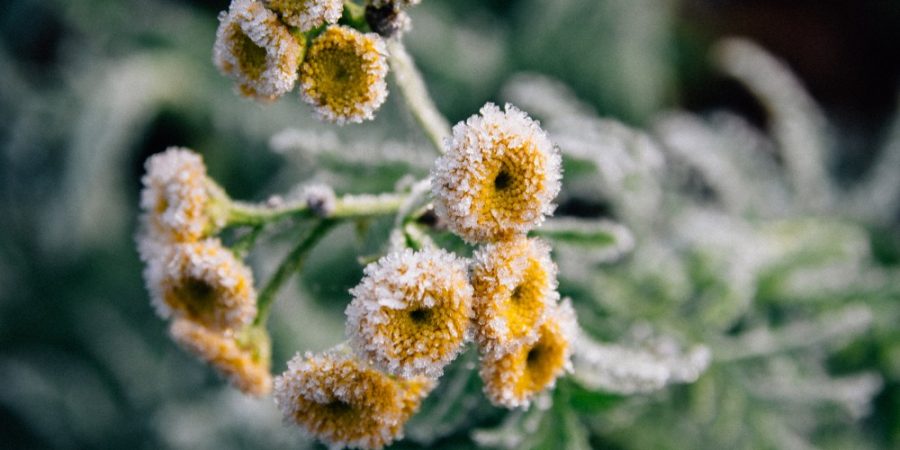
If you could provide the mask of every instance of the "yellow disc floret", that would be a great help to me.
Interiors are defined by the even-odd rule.
[[[472,310],[472,289],[468,280],[465,264],[458,258],[443,250],[423,250],[417,253],[407,249],[386,256],[366,267],[364,279],[351,292],[354,298],[347,308],[347,331],[353,347],[360,356],[386,372],[406,378],[419,375],[439,377],[444,367],[456,357],[468,336]]]
[[[253,320],[256,314],[256,293],[253,287],[252,272],[216,239],[211,238],[202,241],[175,245],[157,267],[156,279],[147,279],[158,312],[164,317],[171,315],[188,319],[212,329],[223,331],[242,328]]]
[[[265,0],[265,4],[272,10],[277,12],[286,24],[299,28],[300,31],[307,32],[326,23],[332,24],[337,22],[341,17],[343,10],[343,0]]]
[[[214,62],[221,72],[234,80],[240,93],[245,96],[268,101],[273,100],[291,90],[296,82],[299,65],[303,58],[304,48],[273,12],[265,8],[260,2],[252,0],[233,0],[227,13],[221,15],[214,48]]]
[[[286,420],[297,424],[314,437],[335,448],[352,447],[367,449],[380,449],[400,436],[403,423],[416,408],[420,397],[418,392],[406,393],[404,385],[381,372],[366,366],[341,347],[318,355],[296,355],[288,364],[288,369],[275,380],[275,399]]]
[[[373,33],[364,34],[349,27],[332,25],[313,40],[300,71],[301,94],[304,100],[315,107],[317,114],[324,119],[340,124],[351,122],[357,123],[373,118],[374,112],[384,101],[387,95],[387,88],[385,78],[388,70],[385,44],[379,36]]]
[[[510,408],[517,407],[527,407],[536,394],[554,385],[557,378],[571,368],[571,347],[576,328],[574,311],[567,300],[553,307],[553,312],[538,330],[538,339],[530,344],[501,355],[487,355],[482,357],[480,374],[484,383],[484,390],[490,401],[496,405]]]
[[[540,239],[520,237],[515,239],[486,245],[478,249],[473,256],[472,283],[474,289],[475,335],[482,353],[504,353],[532,342],[537,338],[537,328],[544,320],[549,309],[558,299],[556,275],[556,267],[550,258],[550,247]]]
[[[525,233],[541,223],[554,209],[553,201],[560,189],[561,161],[558,151],[538,124],[521,111],[508,104],[503,112],[494,104],[488,103],[474,116],[454,126],[452,136],[445,144],[445,154],[438,158],[432,171],[432,186],[437,214],[446,221],[450,229],[469,242],[486,242],[506,239],[514,235]]]
[[[215,368],[219,373],[226,377],[233,386],[245,393],[257,396],[267,395],[271,391],[272,379],[270,372],[270,346],[268,336],[264,331],[252,327],[238,333],[214,331],[185,319],[177,319],[171,324],[170,331],[172,338],[184,348]]]

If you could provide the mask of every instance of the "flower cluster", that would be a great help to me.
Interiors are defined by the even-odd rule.
[[[214,62],[223,74],[231,78],[242,95],[262,101],[272,101],[291,91],[299,80],[301,98],[312,106],[320,118],[337,124],[358,123],[372,118],[387,96],[387,50],[382,36],[390,36],[405,28],[408,19],[400,8],[409,6],[409,2],[398,4],[371,3],[355,18],[352,6],[338,0],[232,0],[228,11],[221,13],[214,51]]]
[[[558,153],[535,122],[510,105],[502,112],[491,104],[481,110],[487,118],[474,118],[456,127],[456,135],[435,167],[434,203],[446,205],[437,209],[453,230],[468,238],[486,239],[470,261],[427,244],[421,250],[397,249],[365,267],[363,279],[350,292],[353,298],[346,310],[349,343],[319,355],[297,355],[275,383],[276,399],[287,421],[295,423],[312,435],[334,447],[380,448],[401,437],[403,424],[412,415],[446,368],[474,336],[481,353],[481,374],[488,400],[501,407],[527,407],[536,394],[549,388],[570,366],[571,347],[576,327],[574,312],[568,301],[559,302],[555,268],[547,243],[524,235],[553,210],[550,204],[559,188],[560,166]],[[449,205],[460,203],[474,205],[492,196],[505,206],[502,223],[481,221],[477,215],[491,212],[477,208],[450,211]],[[497,186],[494,180],[503,171],[509,185]],[[482,183],[477,189],[449,189],[467,184]]]
[[[137,236],[139,253],[145,264],[144,277],[155,309],[162,318],[173,318],[170,330],[173,339],[189,351],[213,366],[242,391],[256,395],[266,394],[271,386],[267,336],[247,338],[257,333],[250,325],[258,312],[252,273],[214,234],[223,227],[231,201],[224,192],[208,177],[201,156],[187,149],[171,148],[149,158],[146,163],[146,173],[143,179],[141,228]]]
[[[479,113],[453,127],[453,136],[445,142],[445,152],[436,162],[432,172],[432,187],[436,212],[452,231],[467,241],[482,244],[474,253],[471,271],[475,334],[481,355],[481,374],[487,396],[495,404],[508,407],[527,406],[535,394],[553,385],[557,377],[570,367],[570,347],[576,327],[570,304],[559,302],[556,277],[557,268],[550,258],[550,246],[537,238],[527,238],[526,233],[542,223],[545,217],[553,212],[553,201],[561,188],[561,156],[539,124],[515,107],[507,104],[503,110],[488,102]]]

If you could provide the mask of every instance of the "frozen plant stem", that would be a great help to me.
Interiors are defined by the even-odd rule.
[[[268,207],[238,202],[233,203],[229,212],[228,224],[232,226],[246,225],[253,226],[263,225],[290,217],[299,218],[309,218],[320,217],[328,219],[348,219],[391,214],[396,213],[409,196],[405,194],[381,194],[379,195],[346,195],[337,199],[334,208],[323,216],[314,211],[304,201],[279,207]]]
[[[292,274],[298,272],[308,254],[323,237],[335,226],[340,222],[326,219],[316,224],[313,228],[283,260],[262,290],[258,298],[258,312],[254,324],[258,326],[264,326],[273,302],[279,290]]]
[[[443,139],[450,136],[450,126],[446,118],[438,111],[412,58],[407,51],[401,39],[389,39],[387,42],[390,64],[396,83],[400,90],[407,107],[439,153],[443,153]]]

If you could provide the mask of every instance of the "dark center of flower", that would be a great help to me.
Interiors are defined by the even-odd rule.
[[[180,293],[186,301],[188,308],[197,313],[208,309],[215,302],[215,288],[206,281],[202,279],[192,277],[185,280],[180,287]]]
[[[515,287],[510,295],[510,300],[513,302],[517,302],[521,300],[523,295],[523,289],[521,285]]]
[[[352,406],[345,402],[338,399],[335,399],[324,405],[326,410],[327,409],[329,413],[338,415],[347,413],[352,410]]]
[[[495,189],[500,190],[506,189],[510,185],[512,181],[510,174],[505,170],[501,170],[496,176],[494,181],[494,185]]]
[[[530,349],[526,357],[526,361],[529,366],[533,366],[539,362],[543,352],[538,345]]]
[[[410,311],[409,316],[412,321],[418,324],[421,324],[427,322],[433,314],[431,310],[426,308],[418,308]]]

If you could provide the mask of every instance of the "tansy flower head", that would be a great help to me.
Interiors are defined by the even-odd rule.
[[[307,32],[317,27],[326,23],[332,24],[337,22],[341,17],[343,10],[343,0],[265,0],[266,5],[271,9],[279,13],[283,21],[289,25],[299,28],[300,31]]]
[[[557,378],[565,372],[571,370],[571,345],[575,336],[577,326],[574,312],[569,301],[567,300],[554,306],[552,314],[538,329],[539,337],[535,342],[502,355],[486,355],[482,357],[480,374],[484,384],[484,390],[490,401],[496,405],[510,408],[517,407],[527,407],[534,395],[554,385]]]
[[[467,278],[466,267],[460,259],[443,250],[424,250],[417,252],[406,249],[388,255],[365,268],[363,281],[350,292],[354,297],[347,309],[347,331],[352,345],[359,355],[384,371],[407,378],[417,375],[436,377],[442,373],[443,367],[456,357],[467,337],[472,311],[472,289]]]
[[[156,272],[149,274],[159,279],[147,279],[157,311],[165,318],[171,314],[188,319],[215,330],[240,329],[254,319],[256,312],[256,295],[251,271],[216,239],[211,238],[202,241],[175,245],[156,267]]]
[[[438,158],[432,171],[432,186],[437,214],[446,221],[451,230],[469,242],[484,242],[505,239],[516,234],[524,234],[542,222],[554,209],[552,202],[560,190],[561,160],[558,150],[537,123],[509,103],[502,112],[495,104],[488,103],[474,116],[454,126],[452,137],[445,141],[445,154]]]
[[[401,436],[403,423],[416,408],[421,391],[406,391],[404,385],[381,372],[366,366],[350,354],[349,350],[339,347],[320,355],[296,355],[288,364],[288,369],[275,380],[275,400],[287,421],[298,424],[311,435],[335,448],[352,447],[367,449],[379,449]]]
[[[226,377],[233,386],[245,393],[262,397],[271,391],[272,379],[270,372],[270,345],[268,336],[262,329],[248,328],[237,333],[214,331],[185,319],[177,319],[169,326],[172,339],[184,348],[215,368],[219,373]]]
[[[476,250],[473,256],[472,281],[474,290],[475,334],[482,353],[504,353],[532,342],[537,338],[537,327],[544,320],[549,309],[558,299],[556,275],[556,266],[550,258],[550,247],[540,239],[520,237],[509,241],[503,241],[486,245]]]
[[[173,147],[152,156],[145,162],[146,174],[142,177],[143,189],[141,195],[141,206],[144,212],[142,220],[144,229],[139,239],[139,249],[145,261],[149,261],[163,243],[193,241],[223,226],[228,200],[224,192],[207,177],[206,169],[201,156],[188,149]]]
[[[388,69],[386,58],[387,51],[384,42],[377,34],[371,33],[364,34],[349,27],[333,25],[329,27],[312,42],[300,71],[301,94],[304,100],[315,107],[317,114],[324,119],[341,124],[351,122],[358,123],[366,119],[372,119],[374,112],[384,101],[387,95],[387,89],[385,79]]]
[[[214,62],[221,72],[233,79],[242,95],[262,100],[273,100],[291,90],[296,82],[298,67],[303,58],[304,47],[279,20],[276,14],[264,7],[260,2],[252,0],[233,0],[227,13],[221,14],[214,49]]]

